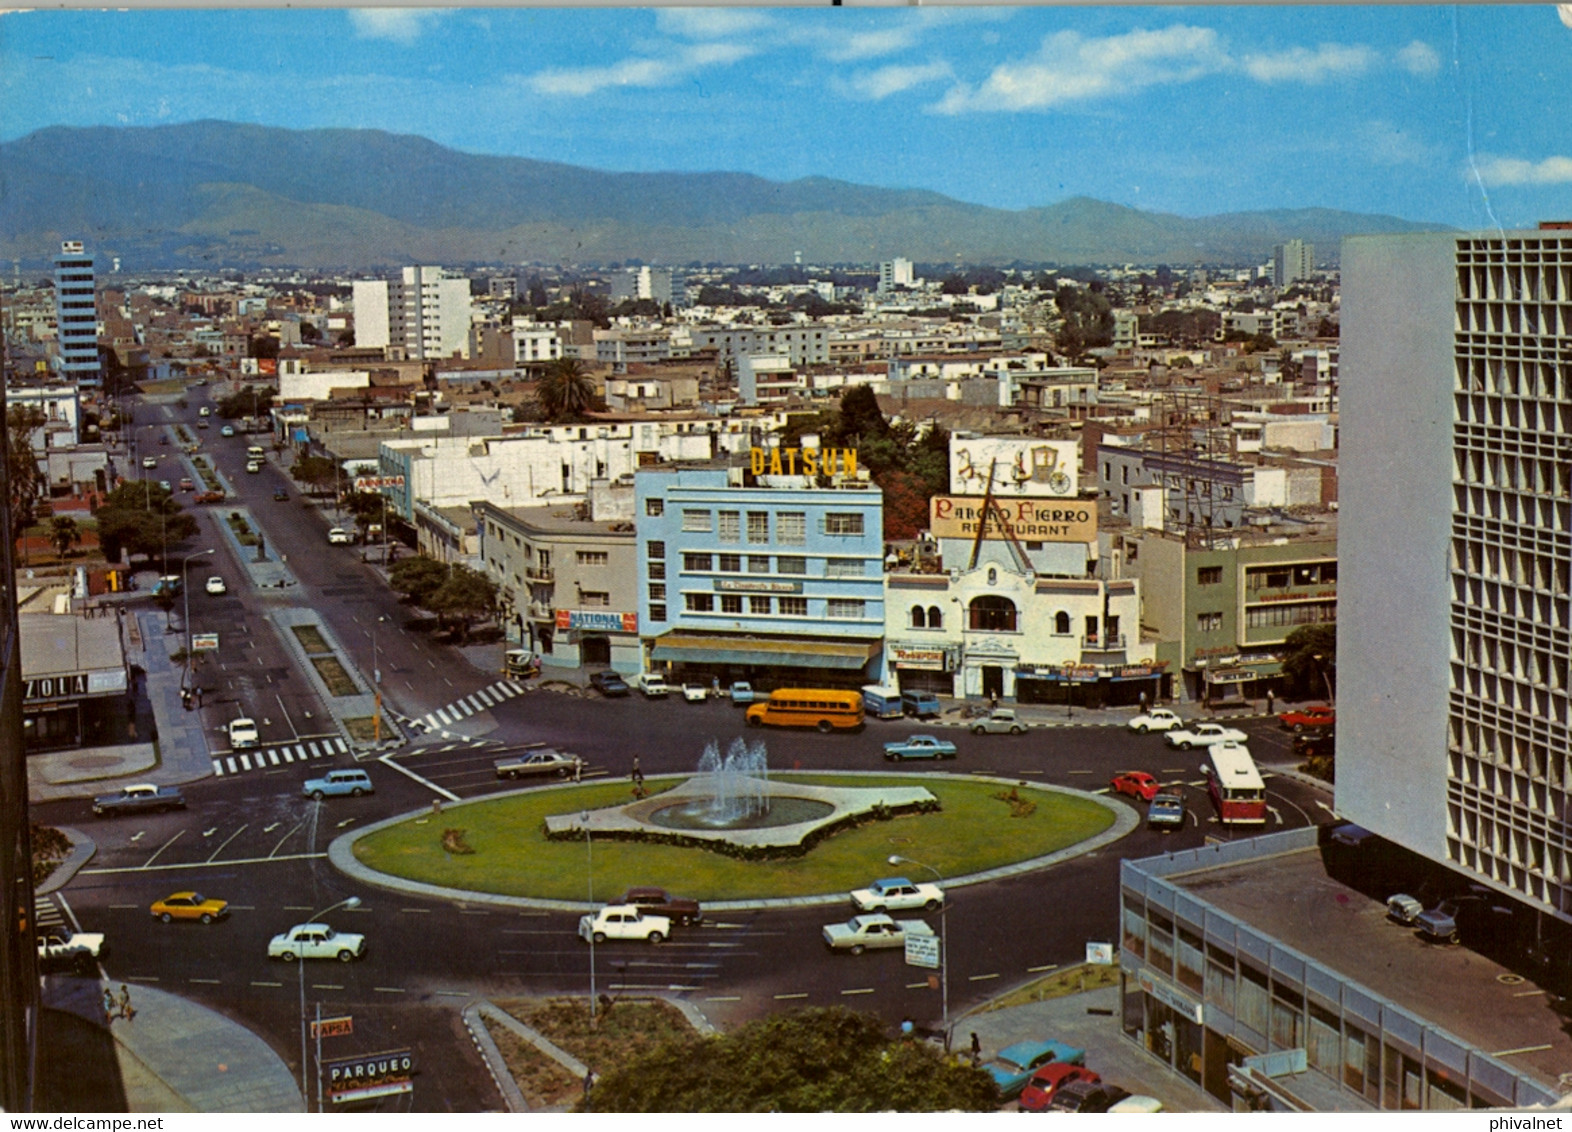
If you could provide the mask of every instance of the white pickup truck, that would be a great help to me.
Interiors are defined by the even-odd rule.
[[[633,905],[608,905],[595,914],[582,916],[579,923],[578,934],[585,941],[600,943],[609,940],[641,939],[653,944],[658,944],[670,935],[670,919],[662,916],[646,915]]]
[[[48,969],[65,967],[80,964],[84,965],[103,956],[108,951],[103,933],[75,932],[64,925],[48,927],[37,936],[37,948],[40,965]]]

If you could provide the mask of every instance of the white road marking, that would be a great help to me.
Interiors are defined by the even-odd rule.
[[[278,861],[311,860],[324,859],[328,855],[324,852],[258,858],[238,859],[213,862],[189,862],[159,865],[146,864],[141,866],[111,867],[92,869],[83,869],[81,875],[109,875],[155,871],[167,871],[213,867],[230,867],[241,865],[267,863]]]
[[[263,828],[262,832],[266,834],[272,832],[282,824],[281,822],[273,822]]]
[[[287,840],[305,824],[305,818],[300,822],[281,838],[269,855],[270,859],[277,855],[278,851]]]
[[[208,859],[209,862],[213,861],[225,847],[237,837],[249,826],[248,822],[237,829],[230,837],[226,839],[214,850],[212,855]]]
[[[712,997],[706,997],[705,1001],[714,1002],[732,1002],[741,1001],[741,996],[714,996]]]
[[[208,978],[188,977],[188,983],[215,985],[221,985],[221,980]]]
[[[145,831],[139,831],[129,839],[133,844],[141,840],[145,835]]]
[[[1045,965],[1035,966],[1027,968],[1029,973],[1037,973],[1049,971],[1057,969],[1058,964],[1049,964]]]
[[[401,988],[379,987],[373,987],[374,991],[382,993],[390,993],[401,994],[406,993],[405,989]]]
[[[186,831],[180,830],[161,846],[144,864],[141,868],[146,868],[152,865],[157,858]],[[126,871],[136,871],[133,869],[127,869]]]
[[[357,820],[356,818],[350,817],[352,818],[345,819],[337,823],[336,828],[343,829]]]
[[[999,978],[999,973],[993,973],[989,974],[968,976],[968,981],[984,981]]]
[[[209,838],[217,832],[217,827],[214,827],[207,830],[203,831],[202,836],[205,838]]]
[[[253,981],[249,984],[254,987],[269,987],[278,988],[283,986],[282,982],[259,981]]]
[[[870,994],[874,993],[874,988],[860,988],[856,989],[847,989],[840,992],[842,996],[855,995]]]
[[[798,993],[782,994],[777,994],[772,997],[776,1000],[802,999],[808,997],[807,991]]]

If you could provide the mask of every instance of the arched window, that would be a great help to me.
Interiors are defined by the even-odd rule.
[[[928,611],[928,627],[938,629],[943,627],[943,618],[941,610],[938,606],[931,606]]]
[[[1067,612],[1063,611],[1059,611],[1055,616],[1055,634],[1068,635],[1070,631],[1070,618]]]
[[[972,600],[969,608],[971,630],[1015,632],[1017,625],[1017,608],[1010,599],[996,595],[982,595]]]
[[[922,628],[926,627],[924,608],[918,605],[914,605],[910,611],[911,627],[916,628]]]

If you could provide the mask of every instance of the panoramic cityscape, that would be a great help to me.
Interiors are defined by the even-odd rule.
[[[1451,8],[387,9],[7,13],[0,17],[0,293],[5,407],[0,628],[0,873],[15,905],[0,938],[0,1106],[11,1112],[1373,1112],[1567,1108],[1572,1091],[1572,682],[1572,149],[1556,107],[1572,79],[1569,6]]]

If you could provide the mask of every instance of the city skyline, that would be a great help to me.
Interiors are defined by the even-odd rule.
[[[301,128],[371,128],[420,135],[467,152],[512,155],[618,171],[739,171],[783,181],[815,175],[883,187],[929,189],[964,201],[1017,210],[1084,195],[1152,211],[1192,216],[1256,209],[1325,207],[1475,228],[1523,227],[1564,214],[1572,148],[1556,115],[1543,112],[1572,79],[1572,14],[1567,7],[1475,7],[755,9],[396,9],[265,11],[13,12],[0,25],[0,137],[7,141],[52,125],[156,125],[210,118]]]

